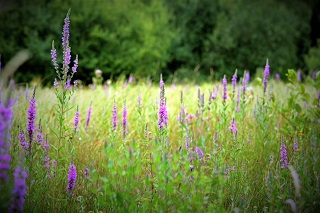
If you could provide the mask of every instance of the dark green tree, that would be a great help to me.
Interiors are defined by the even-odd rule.
[[[308,31],[308,20],[310,17],[310,11],[307,6],[305,12],[306,19],[301,19],[301,13],[295,13],[296,8],[289,8],[286,4],[279,1],[270,0],[256,1],[243,0],[239,1],[228,0],[220,1],[221,10],[217,20],[217,26],[213,30],[206,44],[206,51],[207,58],[203,62],[206,66],[210,66],[214,67],[220,71],[220,77],[225,73],[232,74],[235,69],[255,71],[257,67],[263,67],[267,58],[269,58],[269,62],[275,72],[281,72],[281,68],[285,71],[288,68],[297,68],[301,60],[298,56],[298,51],[299,42],[304,40],[300,38]]]

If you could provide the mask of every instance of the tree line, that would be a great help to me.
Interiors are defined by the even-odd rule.
[[[174,77],[181,80],[188,80],[196,75],[205,79],[209,76],[219,80],[224,74],[232,76],[236,68],[239,72],[248,71],[253,75],[259,67],[264,67],[267,57],[274,73],[284,74],[288,68],[301,69],[306,73],[319,69],[320,63],[319,55],[320,48],[315,41],[320,36],[318,31],[314,29],[320,24],[320,18],[315,9],[320,4],[316,1],[288,0],[220,0],[214,1],[208,0],[74,0],[16,0],[4,10],[0,10],[0,51],[2,64],[6,64],[15,53],[22,49],[28,49],[34,56],[20,68],[14,78],[19,82],[27,82],[36,77],[40,76],[45,84],[52,83],[55,73],[51,63],[50,53],[52,40],[54,40],[59,54],[61,47],[61,36],[63,21],[67,11],[71,7],[70,44],[73,57],[79,54],[79,68],[76,77],[86,83],[90,83],[96,69],[102,70],[105,79],[132,75],[139,77],[149,77],[156,80],[161,72],[164,77]],[[62,56],[58,57],[62,63]]]

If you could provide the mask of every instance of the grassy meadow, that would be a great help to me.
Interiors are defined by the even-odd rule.
[[[87,212],[91,211],[114,212],[250,212],[308,211],[313,212],[319,207],[319,108],[316,90],[309,84],[293,84],[287,85],[281,81],[269,80],[266,93],[263,92],[263,85],[248,83],[243,96],[243,84],[237,83],[234,94],[231,83],[227,88],[227,99],[223,100],[223,89],[221,84],[215,99],[214,94],[220,82],[201,85],[164,85],[164,95],[168,116],[168,124],[159,129],[159,117],[160,91],[158,83],[134,82],[130,84],[120,81],[103,87],[62,90],[70,95],[64,101],[69,104],[60,124],[61,106],[54,92],[60,89],[37,87],[35,91],[36,108],[35,131],[30,151],[22,146],[18,135],[28,127],[28,111],[34,90],[16,86],[11,95],[14,100],[11,128],[11,168],[21,165],[27,172],[24,211],[29,212]],[[68,174],[70,163],[75,165],[77,174],[74,188],[71,192],[66,189],[68,182]],[[2,186],[8,194],[2,196],[4,206],[9,206],[14,178],[9,178],[7,184]],[[80,113],[79,127],[74,132],[74,117],[77,109]],[[282,154],[284,145],[286,149],[288,166],[283,167]],[[117,127],[113,126],[114,103],[117,109]],[[237,129],[236,133],[230,129],[233,118]],[[127,110],[126,122],[123,121],[123,111],[125,105]],[[42,142],[38,141],[37,132],[41,132],[43,136]],[[50,144],[45,152],[44,146],[45,141]],[[91,106],[90,120],[88,124],[88,111]],[[309,102],[305,103],[303,99],[310,96]],[[9,170],[9,177],[14,172]]]
[[[286,81],[274,78],[267,61],[266,69],[250,80],[247,73],[236,73],[232,76],[226,76],[219,82],[208,82],[200,85],[190,84],[171,84],[162,80],[155,82],[131,78],[114,82],[108,81],[104,85],[99,70],[91,88],[73,82],[73,76],[77,71],[77,56],[70,69],[71,51],[68,42],[69,36],[67,15],[63,32],[63,67],[58,67],[54,45],[51,54],[57,76],[52,87],[18,85],[11,81],[8,86],[1,82],[0,121],[0,212],[276,212],[316,212],[320,207],[320,71],[314,76],[304,76],[303,81],[297,71],[288,70]]]

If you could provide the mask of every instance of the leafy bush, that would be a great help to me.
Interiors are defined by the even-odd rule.
[[[310,71],[319,70],[320,68],[320,38],[318,41],[318,45],[317,47],[313,47],[309,49],[308,54],[307,53],[304,57],[305,62],[307,66]]]

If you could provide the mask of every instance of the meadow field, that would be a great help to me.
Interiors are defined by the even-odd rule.
[[[96,81],[93,88],[74,83],[73,76],[77,71],[77,61],[70,67],[70,50],[65,36],[63,68],[59,69],[52,50],[52,58],[57,77],[51,87],[18,85],[12,81],[1,88],[0,116],[0,166],[1,212],[188,212],[317,212],[320,207],[320,73],[302,78],[293,70],[288,70],[287,79],[276,79],[267,61],[264,70],[253,79],[245,73],[236,73],[232,76],[226,76],[218,82],[174,84],[163,81],[154,82],[132,78],[111,82]]]

